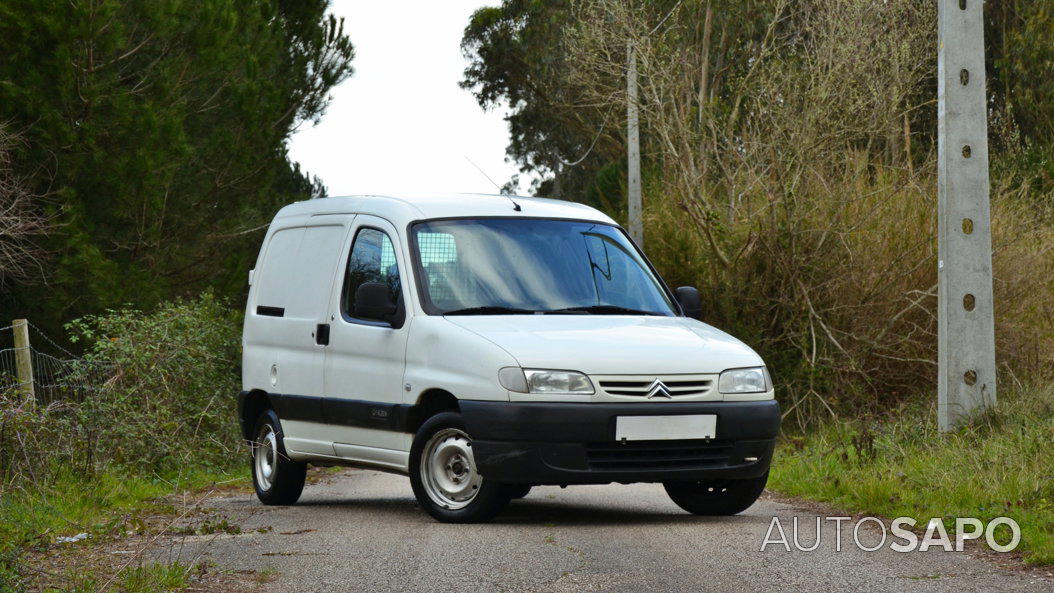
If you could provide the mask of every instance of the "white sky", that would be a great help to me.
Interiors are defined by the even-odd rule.
[[[503,110],[483,112],[470,92],[458,87],[466,62],[460,51],[461,36],[471,13],[487,0],[387,0],[381,3],[367,0],[335,0],[330,11],[345,19],[345,29],[355,46],[354,75],[332,91],[332,102],[317,127],[305,122],[289,142],[290,155],[306,172],[321,177],[331,195],[373,193],[498,192],[494,185],[468,162],[467,156],[500,186],[516,173],[516,166],[504,161],[508,135]]]

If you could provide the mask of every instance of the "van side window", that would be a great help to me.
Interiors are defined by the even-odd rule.
[[[260,271],[256,299],[256,306],[284,312],[281,316],[287,319],[317,319],[327,307],[333,286],[335,268],[339,266],[339,259],[346,231],[342,225],[321,225],[319,226],[286,228],[276,231],[269,242],[263,267]]]
[[[400,277],[393,244],[388,235],[380,230],[369,228],[362,228],[356,234],[348,262],[342,294],[342,310],[346,315],[354,317],[356,290],[363,284],[369,282],[378,282],[388,285],[392,302],[398,302],[400,295]]]

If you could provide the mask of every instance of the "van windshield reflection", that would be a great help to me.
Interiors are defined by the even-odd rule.
[[[415,224],[412,228],[414,255],[424,307],[429,314],[462,315],[569,314],[592,315],[675,315],[675,309],[658,279],[620,229],[606,224],[563,220],[485,218],[430,221]]]

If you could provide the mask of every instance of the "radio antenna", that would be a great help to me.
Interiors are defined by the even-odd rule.
[[[497,188],[499,192],[499,194],[507,199],[512,203],[514,210],[518,212],[522,210],[521,206],[505,191],[476,164],[465,154],[464,157],[474,168]]]

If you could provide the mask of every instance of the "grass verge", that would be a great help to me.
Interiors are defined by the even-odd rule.
[[[244,478],[244,468],[230,470],[198,471],[173,478],[135,475],[113,470],[86,476],[67,471],[52,472],[45,482],[5,492],[0,497],[0,593],[28,590],[91,592],[105,590],[134,593],[170,591],[185,588],[193,568],[175,564],[132,564],[115,574],[65,574],[50,566],[35,566],[27,557],[45,558],[49,551],[71,552],[75,547],[84,548],[128,534],[145,532],[153,528],[142,517],[161,515],[170,516],[179,515],[179,509],[165,498],[177,492],[200,491],[233,479]],[[71,543],[57,543],[57,537],[87,534],[87,538]]]
[[[889,517],[910,516],[924,526],[930,518],[942,517],[950,533],[955,517],[976,517],[986,522],[1001,515],[1016,519],[1022,532],[1019,548],[1027,564],[1054,565],[1054,434],[1054,385],[1040,388],[1018,388],[1001,392],[998,406],[955,432],[941,433],[937,430],[935,405],[907,404],[882,418],[833,421],[807,435],[788,435],[779,448],[768,487],[779,493],[825,502],[850,512]],[[1009,537],[1002,532],[1000,542]]]

